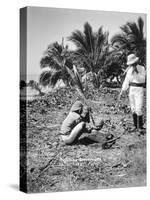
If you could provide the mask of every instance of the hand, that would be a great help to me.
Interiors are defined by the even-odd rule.
[[[87,112],[92,112],[92,108],[90,107],[89,106],[87,110],[89,111]]]
[[[88,113],[92,113],[92,111],[91,107],[85,107],[84,111],[82,112],[85,114],[82,114],[86,116]]]
[[[93,127],[93,129],[97,130],[101,130],[104,124],[104,120],[101,120],[98,124]]]
[[[92,127],[88,127],[86,128],[88,133],[92,133],[90,132],[94,129]]]

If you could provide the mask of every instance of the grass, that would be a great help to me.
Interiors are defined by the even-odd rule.
[[[68,191],[121,187],[146,186],[146,135],[138,136],[137,133],[129,133],[128,128],[132,127],[132,120],[130,111],[128,107],[128,99],[124,97],[123,103],[119,110],[110,109],[115,105],[117,96],[119,92],[118,89],[103,88],[99,91],[91,90],[87,92],[88,99],[91,99],[90,104],[93,110],[93,114],[95,121],[102,119],[104,119],[106,123],[101,131],[90,134],[84,133],[77,145],[64,145],[60,140],[58,135],[61,123],[66,117],[72,103],[76,100],[77,96],[74,90],[72,91],[64,88],[27,103],[27,174],[28,192],[45,192]],[[116,137],[122,135],[110,149],[103,149],[102,145],[105,140],[105,136],[109,133],[113,133]],[[21,115],[22,127],[25,114],[25,102],[21,101]],[[47,163],[51,158],[51,162],[48,168],[41,174],[41,170]],[[22,136],[21,139],[23,141]]]

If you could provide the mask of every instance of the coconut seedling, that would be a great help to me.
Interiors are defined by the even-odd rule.
[[[68,72],[72,78],[73,81],[75,86],[76,86],[76,89],[79,95],[87,106],[89,106],[88,103],[87,99],[85,97],[84,90],[81,80],[80,76],[75,65],[73,65],[73,72],[68,68],[67,67]],[[89,112],[90,110],[90,115],[93,125],[96,126],[95,123],[92,113],[92,111],[90,108]]]

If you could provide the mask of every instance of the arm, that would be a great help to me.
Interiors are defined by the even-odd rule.
[[[129,85],[132,73],[132,68],[131,67],[127,70],[126,75],[126,76],[121,89],[120,93],[118,97],[117,102],[115,107],[117,107],[119,104],[119,102],[122,96],[129,87]]]
[[[121,91],[121,94],[129,88],[129,84],[130,82],[133,69],[134,68],[130,67],[127,72],[126,75],[126,76],[123,83]]]
[[[137,78],[138,82],[143,83],[147,82],[146,81],[146,71],[144,66],[140,66],[140,72],[138,74]]]
[[[83,121],[89,123],[90,123],[90,119],[92,111],[91,107],[87,106],[84,108],[84,110],[81,115]]]
[[[90,121],[90,116],[89,112],[85,112],[87,113],[83,113],[82,116],[81,116],[83,121],[89,123]]]

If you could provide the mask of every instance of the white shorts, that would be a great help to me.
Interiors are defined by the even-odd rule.
[[[129,97],[130,105],[132,113],[136,113],[138,115],[142,115],[143,113],[143,102],[144,98],[143,100],[144,94],[144,89],[145,88],[141,87],[130,86],[129,91]]]

